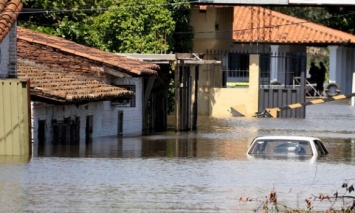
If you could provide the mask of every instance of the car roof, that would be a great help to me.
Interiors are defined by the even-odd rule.
[[[281,139],[288,140],[320,140],[319,138],[307,136],[259,136],[255,138],[254,139],[254,140],[258,139],[267,140],[268,138],[268,140],[272,139],[270,140],[276,140],[278,139],[283,140]]]

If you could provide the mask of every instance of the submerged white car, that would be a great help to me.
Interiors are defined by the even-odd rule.
[[[256,156],[258,155],[263,156],[275,156],[279,155],[284,156],[312,156],[327,155],[328,151],[321,140],[319,138],[302,136],[262,136],[254,138],[246,154]]]

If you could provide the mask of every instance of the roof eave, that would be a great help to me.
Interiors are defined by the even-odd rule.
[[[52,97],[47,96],[45,95],[31,94],[31,101],[36,101],[45,103],[49,104],[58,105],[79,105],[86,104],[92,102],[108,101],[117,100],[125,100],[131,98],[131,96],[127,97],[123,96],[119,97],[108,97],[84,99],[79,99],[69,100]]]
[[[355,45],[355,43],[353,43],[349,40],[350,41],[338,42],[313,42],[309,41],[291,42],[284,42],[276,41],[278,42],[272,41],[240,41],[234,40],[233,43],[236,44],[258,44],[279,45],[298,45],[315,46],[320,46],[337,45],[341,46],[350,45]]]

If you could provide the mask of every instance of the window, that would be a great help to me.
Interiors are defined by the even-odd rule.
[[[111,101],[111,104],[116,106],[123,107],[135,107],[136,105],[136,95],[134,95],[134,96],[128,99],[122,99]],[[136,90],[135,85],[115,85],[115,86],[126,89],[126,90],[133,91],[135,94],[136,92]]]
[[[229,53],[228,58],[228,77],[236,77],[249,78],[249,57],[251,53]],[[260,56],[260,73],[261,77],[269,77],[270,73],[270,54],[268,53],[261,53]]]
[[[308,141],[288,140],[259,140],[254,143],[252,148],[249,154],[287,154],[306,155],[312,155],[312,151],[310,145]]]
[[[323,142],[321,142],[317,140],[314,141],[318,154],[320,155],[324,155],[328,154],[328,151],[327,150],[322,143]]]
[[[64,118],[64,120],[52,120],[53,134],[53,143],[62,144],[69,144],[78,143],[80,139],[80,117],[76,117],[75,119],[68,117],[69,118]]]
[[[271,57],[269,53],[262,53],[264,54],[260,54],[260,76],[263,78],[270,78],[270,63]]]
[[[228,63],[229,61],[228,68],[228,77],[249,77],[249,53],[229,53]]]

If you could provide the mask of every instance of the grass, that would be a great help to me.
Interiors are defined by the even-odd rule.
[[[249,86],[249,82],[227,82],[227,87],[248,87]]]

